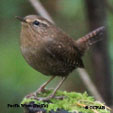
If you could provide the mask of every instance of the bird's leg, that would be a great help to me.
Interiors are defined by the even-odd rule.
[[[29,98],[33,97],[32,96],[36,98],[37,98],[37,94],[38,94],[44,91],[44,89],[48,84],[48,83],[52,81],[56,76],[52,76],[51,78],[42,85],[39,87],[41,88],[39,88],[34,92],[30,94],[29,94],[25,97]]]
[[[56,91],[60,88],[63,83],[67,78],[67,75],[66,77],[62,77],[62,79],[54,90],[51,95],[45,98],[41,98],[38,100],[45,101],[46,101],[54,97],[56,93]]]
[[[57,76],[52,76],[50,79],[43,84],[42,84],[40,88],[39,88],[35,91],[36,95],[41,92],[43,92],[45,87]]]
[[[67,78],[68,77],[63,77],[59,83],[50,96],[52,98],[55,96],[56,92],[61,86],[63,83]]]

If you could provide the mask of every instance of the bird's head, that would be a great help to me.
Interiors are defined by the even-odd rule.
[[[47,32],[47,28],[48,29],[52,26],[54,25],[46,19],[42,17],[35,15],[27,15],[29,16],[25,16],[23,19],[23,17],[19,17],[17,16],[16,18],[21,21],[23,29],[25,30],[23,31],[27,30],[32,31],[37,33],[46,32]]]

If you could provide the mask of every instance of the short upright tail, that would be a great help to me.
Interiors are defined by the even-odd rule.
[[[76,42],[78,49],[82,52],[80,53],[84,53],[84,52],[88,47],[101,40],[102,40],[102,36],[105,30],[105,27],[103,26],[98,28],[86,35],[77,40]]]

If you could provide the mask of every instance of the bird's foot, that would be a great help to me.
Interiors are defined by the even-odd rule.
[[[41,87],[35,91],[36,95],[39,95],[37,94],[43,93],[47,91],[45,88]]]
[[[24,97],[29,98],[30,98],[40,101],[50,101],[50,99],[54,98],[55,99],[62,100],[66,97],[64,96],[57,96],[51,95],[47,97],[37,97],[37,96],[36,92],[29,94],[26,96]]]
[[[36,92],[36,94],[40,94],[41,93],[46,92],[46,89],[42,88],[39,88]]]
[[[62,100],[66,97],[64,96],[53,96],[51,95],[47,97],[38,97],[37,99],[40,101],[50,101],[50,99],[54,98],[55,99]]]
[[[24,97],[29,98],[39,99],[36,97],[39,95],[41,95],[39,94],[46,92],[47,91],[49,91],[44,88],[40,87],[39,89],[34,92],[29,94]]]
[[[27,98],[37,98],[37,96],[36,92],[32,92],[34,93],[31,93],[25,96]]]

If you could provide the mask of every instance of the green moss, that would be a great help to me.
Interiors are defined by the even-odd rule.
[[[39,105],[40,104],[46,104],[49,106],[45,108],[43,109],[46,109],[48,111],[54,110],[55,112],[59,107],[59,109],[63,109],[68,111],[71,112],[78,111],[76,112],[91,113],[110,113],[109,108],[102,103],[98,101],[95,101],[93,97],[89,96],[88,95],[86,92],[82,94],[81,93],[71,92],[61,91],[57,91],[56,96],[64,96],[66,97],[62,100],[59,100],[54,98],[50,100],[52,102],[50,103],[40,101],[30,98],[24,98],[22,102],[20,103],[23,104],[29,104],[30,102],[34,102],[34,103]],[[86,106],[105,106],[105,109],[85,109]],[[49,94],[53,91],[52,90],[48,90],[48,91],[45,92],[47,93],[42,93],[39,95],[37,96],[40,97],[45,97],[49,95],[51,95]]]

